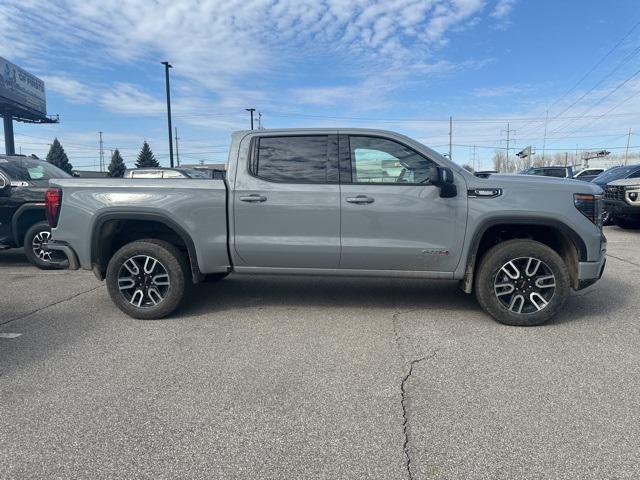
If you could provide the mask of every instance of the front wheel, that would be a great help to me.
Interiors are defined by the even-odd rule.
[[[554,250],[535,240],[517,239],[501,243],[491,248],[482,258],[475,280],[475,290],[477,299],[484,310],[500,323],[515,326],[533,326],[543,324],[555,315],[563,305],[570,293],[570,282],[568,270],[563,260]]]
[[[143,319],[160,319],[172,313],[180,304],[184,297],[188,279],[188,267],[184,255],[173,245],[167,242],[153,239],[147,239],[129,243],[118,250],[109,261],[106,274],[106,281],[109,294],[114,303],[125,313],[134,318]]]

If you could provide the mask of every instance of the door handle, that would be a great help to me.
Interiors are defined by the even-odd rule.
[[[257,203],[265,202],[267,199],[267,197],[262,195],[256,194],[252,194],[250,195],[244,196],[240,196],[239,199],[244,202]]]
[[[369,197],[365,195],[359,195],[355,197],[347,197],[346,200],[347,202],[357,204],[370,204],[374,202],[374,198]]]

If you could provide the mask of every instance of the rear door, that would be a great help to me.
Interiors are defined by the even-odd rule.
[[[464,239],[467,202],[465,182],[458,174],[454,174],[459,194],[452,198],[441,198],[439,188],[428,183],[430,168],[438,164],[433,160],[398,141],[381,137],[362,135],[340,135],[340,151],[342,198],[342,249],[340,267],[346,269],[453,272],[458,263]]]
[[[0,185],[6,185],[0,192],[0,244],[7,244],[11,243],[13,239],[11,227],[12,215],[15,208],[10,205],[11,184],[11,180],[7,174],[0,167],[0,177],[2,177],[2,181],[0,181]],[[8,161],[0,159],[0,163]]]
[[[340,251],[340,189],[338,178],[337,137],[335,133],[322,134],[276,135],[256,135],[251,138],[249,161],[240,158],[233,193],[234,248],[241,261],[239,267],[286,268],[338,268]]]

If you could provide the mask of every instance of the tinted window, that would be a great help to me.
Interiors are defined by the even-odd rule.
[[[544,175],[549,176],[556,177],[560,177],[564,178],[566,175],[566,171],[562,169],[546,169]]]
[[[427,183],[430,173],[430,168],[437,164],[405,146],[391,140],[373,137],[351,136],[350,141],[352,176],[353,183],[391,183],[408,184]]]
[[[28,158],[14,158],[10,160],[4,159],[0,159],[0,168],[5,171],[8,176],[13,180],[20,181],[47,181],[56,178],[67,178],[71,176],[57,167],[47,162]]]
[[[608,183],[612,181],[620,179],[627,178],[630,173],[638,168],[637,166],[620,166],[618,167],[613,167],[605,171],[594,179],[593,182],[598,183]]]
[[[263,137],[258,139],[257,155],[250,171],[255,175],[270,181],[292,183],[337,183],[337,165],[332,164],[329,160],[329,136],[292,136],[290,137]]]
[[[630,174],[628,178],[640,178],[640,169],[639,169],[634,172]]]

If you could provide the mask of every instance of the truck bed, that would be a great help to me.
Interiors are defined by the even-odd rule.
[[[111,216],[126,217],[135,222],[158,221],[176,230],[184,232],[196,254],[199,271],[204,274],[226,271],[230,264],[227,247],[227,189],[224,180],[200,179],[60,179],[51,181],[51,186],[63,188],[63,200],[58,227],[53,230],[55,240],[74,245],[81,268],[92,269],[92,238],[98,238],[97,231],[104,226]]]

